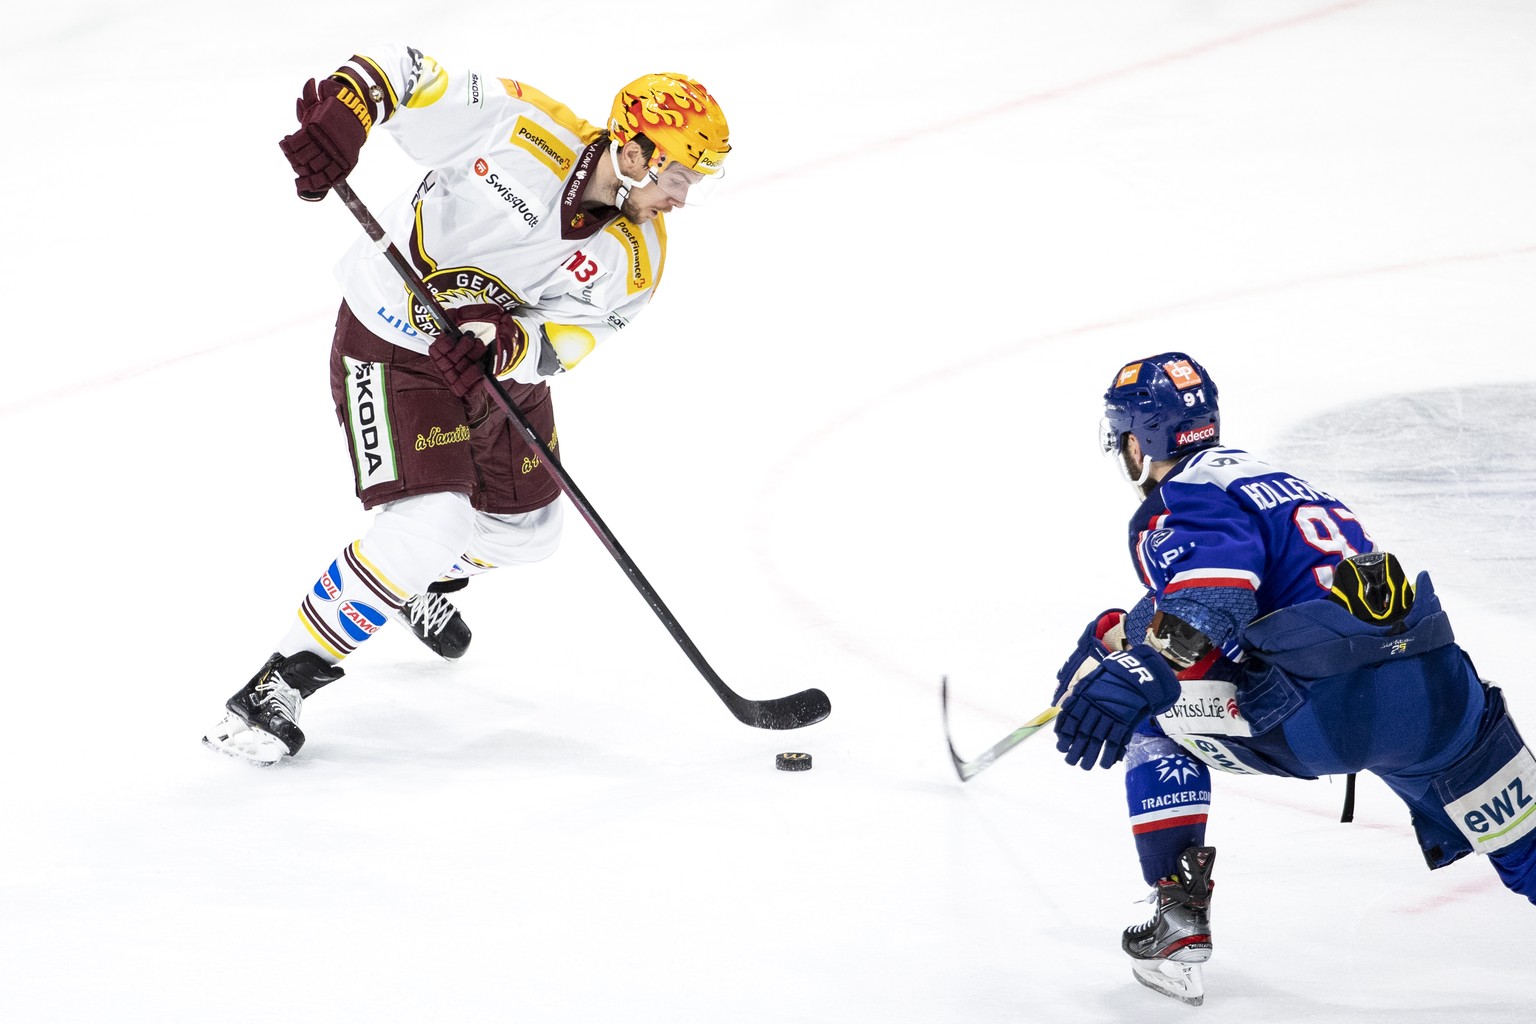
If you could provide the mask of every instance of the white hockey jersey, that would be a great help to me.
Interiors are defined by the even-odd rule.
[[[401,45],[354,57],[332,76],[346,85],[341,98],[391,134],[407,155],[430,170],[413,195],[398,198],[377,215],[392,240],[446,307],[490,302],[513,312],[529,343],[525,354],[500,372],[500,377],[530,384],[572,368],[603,341],[622,329],[649,299],[662,273],[666,238],[662,214],[639,226],[610,207],[584,211],[581,206],[595,161],[609,158],[601,131],[543,93],[520,82],[470,71],[450,72],[416,49]],[[378,247],[364,235],[335,268],[349,309],[378,337],[424,354],[438,331],[432,317],[411,295]]]

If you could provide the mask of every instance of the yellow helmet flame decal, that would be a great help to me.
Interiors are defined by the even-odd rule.
[[[615,98],[609,122],[609,134],[623,146],[638,134],[644,134],[670,157],[703,174],[719,172],[730,149],[728,123],[717,101],[700,82],[679,73],[657,73],[643,76],[623,88]]]

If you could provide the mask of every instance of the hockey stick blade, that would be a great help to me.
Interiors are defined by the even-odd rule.
[[[941,699],[945,736],[952,762],[961,782],[966,782],[990,766],[1001,756],[1038,732],[1052,721],[1061,710],[1053,705],[994,744],[973,760],[967,761],[961,758],[955,748],[950,734],[948,704],[948,685],[946,676],[941,679]]]
[[[756,728],[771,730],[792,730],[817,723],[829,717],[831,706],[828,696],[821,689],[811,688],[788,696],[766,700],[750,700],[742,698],[727,702],[729,709],[743,723]]]

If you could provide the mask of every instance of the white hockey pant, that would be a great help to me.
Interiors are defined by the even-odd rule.
[[[435,579],[449,580],[467,578],[502,566],[534,563],[548,558],[557,548],[563,527],[562,504],[557,501],[540,509],[525,513],[507,514],[475,512],[472,523],[473,533],[459,557]]]

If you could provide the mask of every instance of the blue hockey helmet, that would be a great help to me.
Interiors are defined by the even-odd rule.
[[[1127,433],[1137,438],[1145,458],[1155,461],[1172,460],[1220,443],[1220,422],[1217,385],[1201,365],[1183,352],[1167,352],[1124,365],[1105,394],[1105,414],[1102,442],[1105,452],[1121,453]]]

